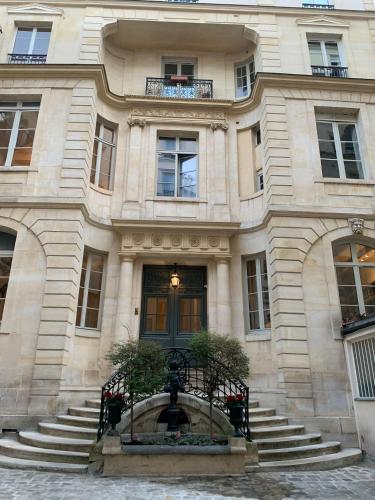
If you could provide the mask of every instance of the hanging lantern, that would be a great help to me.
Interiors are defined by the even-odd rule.
[[[176,262],[174,265],[174,271],[171,275],[170,280],[171,287],[175,289],[179,287],[180,285],[180,278],[178,274],[177,273]]]

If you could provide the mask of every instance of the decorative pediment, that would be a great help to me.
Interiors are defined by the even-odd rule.
[[[51,15],[63,15],[63,9],[49,7],[49,6],[33,3],[35,4],[29,4],[16,7],[8,7],[8,14],[31,14],[36,15],[34,14]]]
[[[311,26],[328,27],[349,28],[349,24],[341,22],[340,20],[334,18],[323,16],[308,18],[300,18],[296,20],[297,24],[305,26]]]

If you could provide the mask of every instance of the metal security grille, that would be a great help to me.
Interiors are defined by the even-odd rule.
[[[353,343],[353,351],[355,367],[356,372],[359,395],[362,398],[375,398],[375,338],[371,338]]]

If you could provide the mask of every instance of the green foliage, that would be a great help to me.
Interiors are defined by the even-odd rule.
[[[166,376],[165,367],[165,357],[161,347],[157,343],[131,339],[126,342],[114,345],[111,351],[107,353],[106,358],[110,360],[114,366],[121,368],[127,374],[126,379],[129,394],[133,395],[140,394],[151,394],[159,390],[164,385]]]
[[[194,336],[190,342],[190,347],[200,363],[205,364],[209,357],[213,358],[218,361],[222,365],[226,375],[233,379],[245,379],[250,375],[249,360],[239,340],[235,338],[228,336],[219,335],[209,331],[202,331]]]

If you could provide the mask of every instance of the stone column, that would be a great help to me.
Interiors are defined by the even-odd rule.
[[[138,166],[140,162],[140,158],[142,151],[142,130],[146,123],[144,120],[137,118],[129,118],[127,122],[130,128],[130,133],[128,157],[128,169],[126,191],[126,201],[135,202],[139,202],[139,182],[140,184],[139,169],[135,167]]]
[[[231,302],[230,281],[229,258],[219,256],[216,258],[217,278],[217,295],[216,299],[217,303],[217,333],[225,335],[226,334],[231,334]]]
[[[214,188],[214,198],[215,204],[223,205],[227,203],[227,183],[226,160],[225,135],[228,129],[228,125],[226,123],[218,122],[211,122],[211,128],[214,133],[214,163],[215,167]]]
[[[132,333],[132,320],[133,316],[132,311],[132,300],[133,272],[135,255],[120,254],[120,266],[119,281],[117,301],[117,308],[114,338],[114,342],[118,343],[119,342],[126,341]]]

